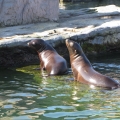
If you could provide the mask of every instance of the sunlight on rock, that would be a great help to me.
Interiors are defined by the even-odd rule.
[[[110,16],[103,16],[99,18],[103,19],[109,19],[113,17]]]
[[[109,6],[105,6],[97,7],[95,8],[98,13],[107,13],[116,12],[120,12],[120,8],[115,5],[107,5]]]

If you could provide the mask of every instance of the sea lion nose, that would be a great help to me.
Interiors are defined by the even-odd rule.
[[[66,42],[68,42],[68,39],[66,39]]]
[[[66,39],[66,43],[68,43],[68,39]]]
[[[69,39],[66,39],[66,43],[68,44],[69,43]]]

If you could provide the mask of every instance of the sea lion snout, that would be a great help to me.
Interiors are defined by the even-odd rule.
[[[66,39],[66,43],[70,42],[69,41],[69,39]]]
[[[67,46],[71,46],[71,48],[74,44],[74,42],[72,40],[66,39],[66,44]]]
[[[68,49],[70,55],[75,54],[76,54],[76,49],[75,44],[76,42],[72,40],[66,39],[66,45]]]
[[[28,45],[28,46],[37,44],[40,40],[32,40],[26,44]]]
[[[28,41],[27,45],[29,46],[30,45]]]
[[[29,46],[33,45],[32,44],[32,41],[31,41],[26,44]]]

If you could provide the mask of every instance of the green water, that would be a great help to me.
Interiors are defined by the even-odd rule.
[[[40,66],[26,66],[28,67],[19,68],[15,70],[0,70],[0,120],[56,120],[115,120],[120,119],[120,89],[115,90],[111,91],[105,90],[98,88],[90,88],[90,86],[81,84],[72,80],[73,76],[71,75],[58,76],[46,77],[42,77],[39,70],[35,70],[33,69]],[[115,56],[111,56],[100,59],[91,59],[93,67],[98,71],[111,77],[115,79],[120,80],[120,59],[119,55]]]
[[[109,5],[113,5],[120,6],[120,0],[92,0],[92,2],[90,1],[85,1],[84,3],[84,0],[81,2],[72,2],[74,3],[70,2],[66,2],[66,3],[61,2],[59,6],[60,6],[61,9],[69,9],[67,10],[74,9],[88,8],[93,7],[91,8],[96,7]]]

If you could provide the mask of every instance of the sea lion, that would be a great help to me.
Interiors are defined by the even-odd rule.
[[[28,46],[32,47],[33,48],[37,51],[40,61],[40,65],[42,70],[46,70],[49,76],[50,75],[60,75],[67,74],[67,63],[65,59],[57,53],[57,51],[51,46],[46,42],[44,40],[40,39],[33,39],[35,40],[30,40],[32,41],[28,42]]]
[[[96,86],[103,87],[109,89],[115,89],[119,87],[120,87],[120,84],[116,81],[113,79],[101,74],[93,69],[93,68],[89,60],[88,60],[81,47],[78,43],[71,40],[66,39],[68,40],[66,40],[66,45],[68,49],[70,57],[70,61],[73,74],[75,80],[76,80],[82,83],[89,84]]]

